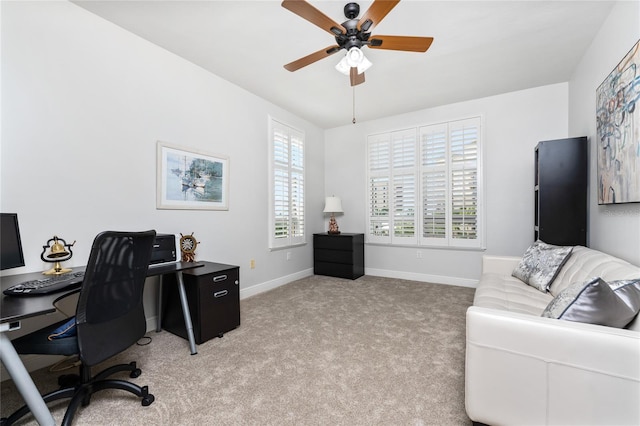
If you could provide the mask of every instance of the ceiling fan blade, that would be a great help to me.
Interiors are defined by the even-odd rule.
[[[284,65],[284,68],[292,72],[311,64],[319,60],[329,56],[339,51],[340,49],[338,45],[334,45],[320,50],[311,54],[301,58],[288,64]]]
[[[357,67],[351,67],[350,70],[350,80],[351,86],[355,86],[361,84],[365,82],[365,76],[364,72],[360,74],[358,74],[357,69]]]
[[[372,23],[365,25],[365,31],[370,31],[374,26],[378,25],[387,14],[398,4],[400,0],[375,0],[373,4],[369,8],[363,15],[360,19],[357,26],[359,31],[368,19]]]
[[[304,0],[284,0],[282,3],[282,7],[296,14],[304,19],[336,36],[344,33],[342,26],[327,16],[310,4]]]
[[[375,36],[371,36],[369,47],[376,49],[398,50],[405,51],[424,52],[429,48],[433,41],[433,37],[394,36],[384,35],[377,35]]]

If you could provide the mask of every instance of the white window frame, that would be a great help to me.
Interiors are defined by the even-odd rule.
[[[269,169],[269,248],[274,249],[290,247],[306,243],[305,194],[306,170],[305,149],[305,132],[295,128],[269,116]]]
[[[474,117],[367,136],[367,242],[380,244],[452,248],[484,249],[484,206],[482,160],[483,122],[481,115]],[[462,214],[453,216],[453,201],[467,203],[467,193],[475,203],[475,212],[471,208],[470,225],[464,226],[466,209],[454,209]],[[439,185],[429,188],[434,201],[426,205],[424,191],[427,187],[426,174],[445,176],[442,182],[430,181]],[[443,212],[439,215],[432,216],[433,233],[425,234],[425,210]],[[413,207],[415,213],[414,219],[415,234],[406,236],[397,230],[411,228],[410,212]],[[428,134],[436,134],[435,143],[425,150],[424,139]],[[469,187],[464,185],[452,186],[460,176],[476,184]],[[465,144],[452,142],[452,135],[464,138]],[[415,139],[415,146],[405,143],[411,138]],[[460,161],[460,150],[463,146],[462,157],[466,161]],[[387,233],[372,231],[387,228]],[[398,220],[403,220],[405,227],[399,226]],[[444,220],[444,234],[440,231]],[[410,161],[413,154],[415,162]],[[455,221],[459,226],[453,227]],[[388,214],[380,214],[386,210]]]

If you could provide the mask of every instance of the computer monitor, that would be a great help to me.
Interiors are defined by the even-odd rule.
[[[17,213],[0,213],[0,270],[4,270],[18,267],[25,266],[24,259],[18,223]]]

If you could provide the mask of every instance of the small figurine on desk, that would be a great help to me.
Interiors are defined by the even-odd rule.
[[[181,260],[184,262],[195,262],[195,250],[198,242],[193,235],[193,231],[190,235],[184,235],[180,234],[181,236],[180,240]]]

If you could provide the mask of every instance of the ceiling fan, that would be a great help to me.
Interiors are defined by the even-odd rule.
[[[364,71],[372,65],[365,57],[361,49],[366,46],[375,49],[381,49],[420,52],[425,52],[430,46],[433,41],[433,37],[423,37],[380,35],[371,36],[371,30],[376,25],[398,4],[400,0],[375,0],[366,12],[359,19],[360,6],[356,3],[349,3],[345,5],[344,10],[345,15],[348,20],[339,25],[305,0],[283,0],[282,6],[333,35],[337,44],[325,48],[285,65],[284,68],[292,72],[304,67],[344,49],[347,53],[336,67],[341,72],[350,76],[351,87],[365,82]]]

